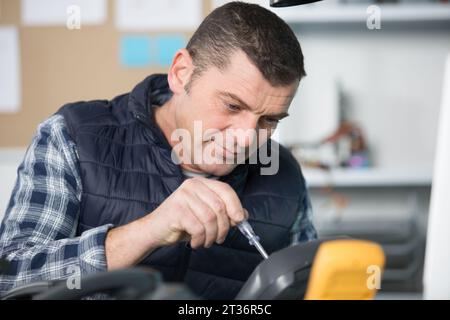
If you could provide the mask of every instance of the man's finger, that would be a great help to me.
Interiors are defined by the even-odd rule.
[[[205,230],[205,247],[209,247],[217,240],[218,230],[218,225],[217,216],[215,212],[195,193],[188,191],[191,195],[188,199],[188,204],[192,212],[203,225]]]
[[[222,199],[226,206],[227,211],[227,215],[229,216],[231,221],[231,225],[235,225],[241,221],[245,218],[245,214],[242,207],[241,203],[235,191],[227,184],[223,182],[204,178],[200,179],[204,183],[216,193]]]
[[[191,239],[190,242],[192,248],[197,248],[203,246],[205,242],[206,236],[205,230],[203,225],[198,219],[192,212],[187,212],[181,220],[181,225],[184,231],[189,234]]]
[[[218,232],[217,233],[217,242],[222,243],[227,235],[230,227],[230,219],[227,214],[226,204],[224,202],[214,191],[201,181],[198,179],[198,183],[195,188],[195,191],[198,197],[208,205],[215,213],[217,217]]]

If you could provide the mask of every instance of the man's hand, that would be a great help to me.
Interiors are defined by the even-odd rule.
[[[239,222],[248,217],[248,212],[243,208],[235,191],[227,183],[204,178],[192,178],[187,180],[158,207],[149,215],[123,226],[113,229],[108,233],[105,246],[108,269],[114,269],[132,266],[155,249],[162,246],[170,245],[183,240],[190,240],[192,248],[209,247],[215,242],[222,243],[225,239],[230,226],[234,226]]]
[[[203,246],[210,247],[214,242],[221,243],[224,241],[230,226],[234,226],[248,216],[234,190],[227,184],[222,182],[204,178],[192,178],[187,180],[152,213],[149,218],[152,222],[153,235],[157,240],[160,245],[169,245],[184,239],[190,239],[191,247],[196,248]]]

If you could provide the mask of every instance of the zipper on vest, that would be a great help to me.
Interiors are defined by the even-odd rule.
[[[176,269],[174,279],[175,282],[183,282],[188,268],[189,267],[190,257],[192,249],[189,242],[186,242],[186,243],[182,248],[180,263]]]

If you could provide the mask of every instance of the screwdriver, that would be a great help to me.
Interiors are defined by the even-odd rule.
[[[247,220],[246,219],[237,224],[237,226],[241,233],[249,240],[249,244],[256,247],[256,248],[263,257],[264,259],[268,259],[268,255],[262,246],[259,241],[260,239],[255,233],[253,229]]]

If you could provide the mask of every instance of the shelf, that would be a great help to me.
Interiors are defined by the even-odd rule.
[[[432,170],[423,168],[415,169],[400,169],[393,168],[389,169],[379,168],[363,168],[361,169],[334,169],[328,172],[317,169],[303,169],[303,173],[306,179],[308,186],[312,188],[316,188],[329,186],[336,187],[376,187],[427,186],[431,186],[432,178]]]
[[[338,5],[334,7],[329,6],[325,7],[318,4],[303,6],[271,9],[287,22],[295,24],[314,23],[340,23],[365,22],[369,16],[367,9],[370,4],[360,5]],[[377,5],[381,10],[381,23],[386,22],[421,22],[444,21],[450,21],[450,5],[440,4],[419,4],[413,5],[391,4]]]

